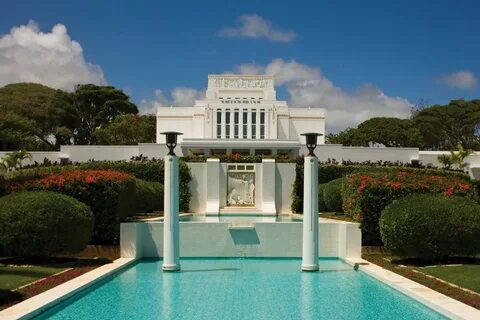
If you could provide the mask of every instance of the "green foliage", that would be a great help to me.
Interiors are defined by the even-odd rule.
[[[40,191],[16,193],[0,198],[0,254],[8,256],[46,256],[64,253],[75,253],[84,249],[90,240],[93,231],[94,217],[88,206],[68,196],[52,192]]]
[[[357,128],[349,128],[337,134],[331,134],[327,136],[328,143],[341,144],[348,146],[363,146],[367,147],[371,144],[382,144],[388,147],[419,147],[421,140],[420,131],[416,128],[411,120],[407,119],[379,117],[377,118],[372,118],[361,123]]]
[[[20,150],[21,151],[14,151],[10,153],[8,153],[3,157],[0,160],[0,166],[3,166],[7,172],[8,171],[13,170],[19,167],[20,169],[22,166],[22,161],[26,159],[32,159],[32,155],[29,152]]]
[[[426,260],[438,260],[449,256],[468,255],[474,255],[480,253],[480,242],[478,238],[480,234],[480,205],[469,199],[458,197],[446,197],[441,195],[423,194],[421,195],[412,195],[395,201],[385,208],[381,215],[380,224],[381,236],[386,248],[396,255],[401,257],[416,258]]]
[[[147,181],[164,183],[164,169],[163,160],[157,160],[153,159],[148,161],[92,161],[73,165],[63,166],[41,166],[28,169],[17,170],[6,174],[4,178],[11,180],[19,179],[23,180],[27,180],[33,177],[41,177],[47,174],[54,173],[59,173],[65,170],[79,169],[82,170],[113,170],[128,173],[139,179]],[[188,213],[191,196],[189,184],[192,179],[190,169],[185,161],[180,161],[179,164],[180,210]]]
[[[454,177],[461,179],[469,179],[468,175],[462,172],[450,171],[433,169],[408,167],[387,163],[381,163],[349,164],[347,163],[342,165],[326,163],[328,164],[320,164],[318,171],[318,181],[320,184],[327,183],[331,181],[345,176],[352,173],[358,173],[362,172],[367,173],[371,172],[374,173],[379,172],[392,173],[401,171],[410,172],[421,172],[427,174]],[[299,157],[296,161],[296,176],[292,192],[292,204],[291,206],[292,212],[299,213],[303,212],[303,158]]]
[[[149,213],[155,211],[163,211],[164,201],[164,189],[162,184],[158,182],[153,182],[145,181],[140,179],[136,179],[136,184],[135,199],[136,207],[135,205],[136,214],[143,213]]]
[[[156,117],[153,115],[141,115],[143,116],[129,114],[127,115],[120,115],[115,118],[112,123],[108,124],[103,128],[97,129],[95,132],[95,140],[97,144],[104,145],[136,145],[139,143],[154,143],[156,140]]]
[[[73,128],[73,120],[69,100],[69,95],[65,92],[47,87],[40,84],[30,83],[19,83],[15,84],[10,84],[0,88],[0,128],[0,150],[16,150],[20,149],[37,150],[51,150],[58,149],[60,144],[68,144]]]
[[[16,179],[7,181],[7,189],[10,193],[19,190],[41,190],[52,191],[68,195],[88,205],[91,209],[95,217],[95,225],[91,244],[103,244],[107,245],[119,243],[119,224],[122,219],[135,213],[135,180],[132,176],[122,172],[103,170],[64,170],[64,171],[34,179]]]
[[[342,207],[343,203],[342,198],[342,192],[343,178],[339,178],[331,181],[326,184],[324,188],[323,195],[323,199],[328,213],[329,212],[344,212]]]
[[[460,169],[464,169],[468,164],[464,162],[465,158],[472,154],[474,150],[468,149],[464,149],[460,144],[458,147],[458,151],[450,151],[450,155],[444,154],[438,156],[437,158],[439,162],[443,165],[444,169],[451,169],[451,167],[455,165],[456,167]]]
[[[415,114],[412,120],[421,133],[423,143],[420,147],[431,149],[444,150],[450,150],[455,149],[459,145],[467,149],[478,149],[480,146],[480,139],[478,130],[480,122],[480,100],[465,101],[464,99],[450,101],[449,105],[436,105],[422,109]]]
[[[318,211],[321,212],[326,212],[328,211],[324,200],[324,191],[327,184],[320,184],[318,188]]]
[[[454,195],[476,199],[477,195],[475,188],[467,176],[463,179],[453,176],[432,175],[431,173],[419,170],[417,171],[400,171],[369,173],[356,173],[347,176],[343,189],[343,204],[344,212],[348,215],[361,223],[362,233],[362,240],[364,245],[382,245],[378,223],[382,210],[393,201],[411,194],[422,194],[426,193],[441,194],[445,196],[450,196]]]
[[[75,115],[76,125],[74,135],[75,144],[95,144],[95,130],[104,127],[113,121],[118,115],[134,114],[138,114],[138,109],[135,104],[131,103],[128,96],[122,91],[110,86],[98,86],[91,84],[86,84],[77,86],[72,94],[72,104]]]

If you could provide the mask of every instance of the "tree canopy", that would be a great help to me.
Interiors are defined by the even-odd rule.
[[[97,129],[95,133],[96,142],[97,144],[112,145],[135,145],[139,143],[152,143],[156,141],[156,119],[154,115],[120,115],[115,118],[113,122],[107,125],[103,128]]]
[[[60,90],[56,90],[40,84],[32,83],[19,83],[17,84],[10,84],[0,88],[0,115],[0,147],[3,149],[16,149],[23,148],[53,150],[62,143],[67,143],[68,137],[71,135],[73,120],[69,106],[69,98],[67,93]]]
[[[95,130],[100,129],[104,127],[115,119],[118,115],[131,114],[137,114],[138,112],[136,105],[129,101],[129,97],[121,91],[111,86],[98,86],[92,84],[78,85],[72,95],[73,109],[75,113],[76,125],[74,133],[74,138],[75,144],[95,144]]]
[[[378,117],[376,118],[372,118],[362,123],[356,128],[349,128],[337,134],[332,134],[327,136],[329,143],[337,143],[349,146],[368,146],[371,144],[381,144],[387,147],[414,147],[419,145],[420,141],[420,134],[417,128],[415,128],[411,120],[407,119],[389,118]]]
[[[0,150],[17,150],[21,149],[34,150],[58,150],[60,145],[75,144],[95,144],[95,131],[103,128],[114,120],[118,115],[131,114],[138,114],[138,108],[130,101],[128,96],[120,90],[110,86],[78,85],[73,93],[56,90],[40,84],[32,83],[19,83],[3,86],[0,90]]]
[[[431,150],[456,150],[458,146],[467,149],[480,149],[480,100],[465,101],[464,99],[450,101],[448,105],[435,105],[421,108],[413,113],[411,119],[385,118],[372,118],[362,123],[356,128],[349,128],[336,134],[331,134],[327,136],[328,143],[337,143],[349,146],[368,146],[372,144],[380,144],[390,147],[418,147]]]

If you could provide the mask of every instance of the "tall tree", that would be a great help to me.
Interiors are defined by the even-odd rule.
[[[72,95],[72,103],[75,115],[76,121],[74,133],[74,138],[75,144],[95,144],[95,130],[103,128],[114,120],[118,115],[133,114],[139,113],[136,105],[129,101],[128,95],[117,89],[111,86],[97,86],[90,83],[85,85],[78,85]]]
[[[52,150],[56,149],[61,144],[69,143],[72,136],[73,122],[73,118],[71,113],[69,95],[61,90],[56,90],[39,84],[31,83],[20,83],[16,84],[10,84],[0,88],[0,128],[0,148],[4,150],[10,150],[28,147],[29,149]]]
[[[97,144],[112,145],[135,145],[139,143],[152,143],[156,141],[156,117],[153,115],[120,115],[115,118],[113,122],[95,131],[96,142]]]
[[[480,146],[480,100],[465,101],[464,99],[450,101],[449,105],[436,105],[419,110],[412,119],[422,134],[424,144],[423,147],[428,149],[449,150],[455,150],[459,145],[466,149],[478,149]]]
[[[337,134],[327,136],[329,143],[338,143],[349,146],[368,146],[371,144],[381,144],[387,147],[412,147],[420,145],[420,133],[414,126],[413,122],[408,119],[404,119],[381,117],[377,117],[365,121],[356,128],[349,128]]]

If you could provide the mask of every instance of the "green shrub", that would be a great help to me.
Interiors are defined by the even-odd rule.
[[[343,212],[342,205],[343,204],[342,199],[342,190],[343,178],[339,178],[331,181],[326,184],[323,194],[324,203],[328,212]]]
[[[318,211],[321,212],[327,212],[327,208],[324,199],[324,191],[327,184],[320,184],[318,188]]]
[[[16,180],[20,179],[27,180],[34,178],[39,178],[54,173],[59,173],[66,170],[110,170],[124,172],[130,174],[139,179],[147,181],[164,183],[164,167],[163,160],[141,161],[93,161],[65,166],[44,166],[27,169],[17,170],[6,175],[6,179]],[[180,161],[179,164],[180,210],[188,213],[191,196],[189,185],[192,178],[189,168],[185,161]]]
[[[355,173],[377,173],[382,172],[387,174],[399,172],[420,172],[426,174],[443,176],[461,179],[469,179],[468,175],[464,173],[456,171],[442,170],[427,168],[420,168],[401,166],[395,163],[373,163],[367,162],[362,164],[356,163],[344,163],[343,165],[327,163],[319,164],[318,175],[318,184],[327,183],[333,180]],[[292,212],[301,213],[303,210],[303,158],[299,157],[296,161],[296,177],[291,197],[292,197],[292,204],[291,206]]]
[[[140,179],[136,179],[135,204],[136,204],[135,209],[137,214],[140,213],[147,213],[155,211],[163,211],[164,199],[164,189],[162,184],[158,182],[153,182],[145,181]]]
[[[0,198],[0,251],[3,255],[26,256],[46,256],[63,253],[77,253],[86,247],[92,235],[94,223],[94,217],[89,207],[69,196],[47,191],[32,191],[15,193]]]
[[[442,259],[448,256],[471,255],[480,253],[480,205],[473,200],[455,196],[449,197],[437,194],[424,194],[420,195],[411,195],[393,202],[382,212],[380,223],[381,236],[386,248],[396,255],[401,257],[416,258],[426,260]]]
[[[28,190],[43,190],[52,191],[68,195],[88,205],[91,209],[95,217],[95,226],[91,244],[119,244],[119,224],[122,219],[135,213],[135,181],[134,177],[126,173],[122,172],[103,170],[66,170],[62,172],[49,175],[39,178],[20,182],[16,181],[9,181],[7,188],[12,192],[23,189]]]
[[[361,222],[362,234],[362,241],[364,245],[382,245],[378,222],[383,209],[393,201],[411,194],[422,194],[427,193],[442,194],[446,196],[450,196],[454,195],[476,199],[476,192],[470,181],[460,179],[454,176],[448,176],[432,175],[431,173],[418,171],[398,171],[387,173],[383,172],[375,173],[359,173],[348,175],[344,184],[343,193],[343,204],[344,212],[355,220]]]

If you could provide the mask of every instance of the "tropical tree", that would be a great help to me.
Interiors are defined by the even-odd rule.
[[[449,155],[447,154],[443,154],[438,156],[437,159],[443,166],[446,169],[451,169],[454,165],[458,168],[460,169],[464,169],[468,164],[469,163],[465,163],[465,158],[472,154],[473,154],[473,150],[469,149],[464,149],[460,144],[458,147],[458,151],[455,151],[451,150]]]
[[[129,97],[122,91],[110,86],[98,86],[90,84],[76,86],[75,90],[72,94],[72,105],[75,118],[75,127],[73,135],[75,144],[95,144],[95,130],[103,128],[114,120],[118,115],[133,114],[139,113],[136,105],[129,101]]]
[[[480,100],[465,101],[464,99],[450,101],[449,105],[436,105],[419,110],[412,119],[422,136],[423,147],[428,149],[445,150],[450,150],[455,149],[459,145],[466,149],[476,149],[480,147]]]
[[[95,139],[97,144],[112,145],[135,145],[139,143],[152,143],[156,141],[156,119],[154,115],[130,115],[121,115],[116,117],[113,122],[95,131]]]
[[[415,127],[413,122],[408,119],[403,119],[387,117],[377,117],[365,121],[356,128],[349,128],[335,135],[328,135],[327,139],[329,143],[338,143],[349,146],[368,146],[372,144],[380,144],[389,147],[415,147],[419,145],[421,140],[420,132]]]
[[[16,84],[10,84],[0,88],[0,129],[0,150],[13,150],[21,148],[27,148],[37,150],[57,150],[60,144],[69,144],[71,139],[74,121],[71,112],[69,94],[60,90],[56,90],[40,84],[30,83],[18,83]]]
[[[26,159],[32,159],[32,155],[29,152],[21,150],[19,151],[13,151],[15,152],[8,153],[3,157],[0,160],[0,164],[8,171],[14,170],[17,168],[21,168],[22,166],[22,161]]]

